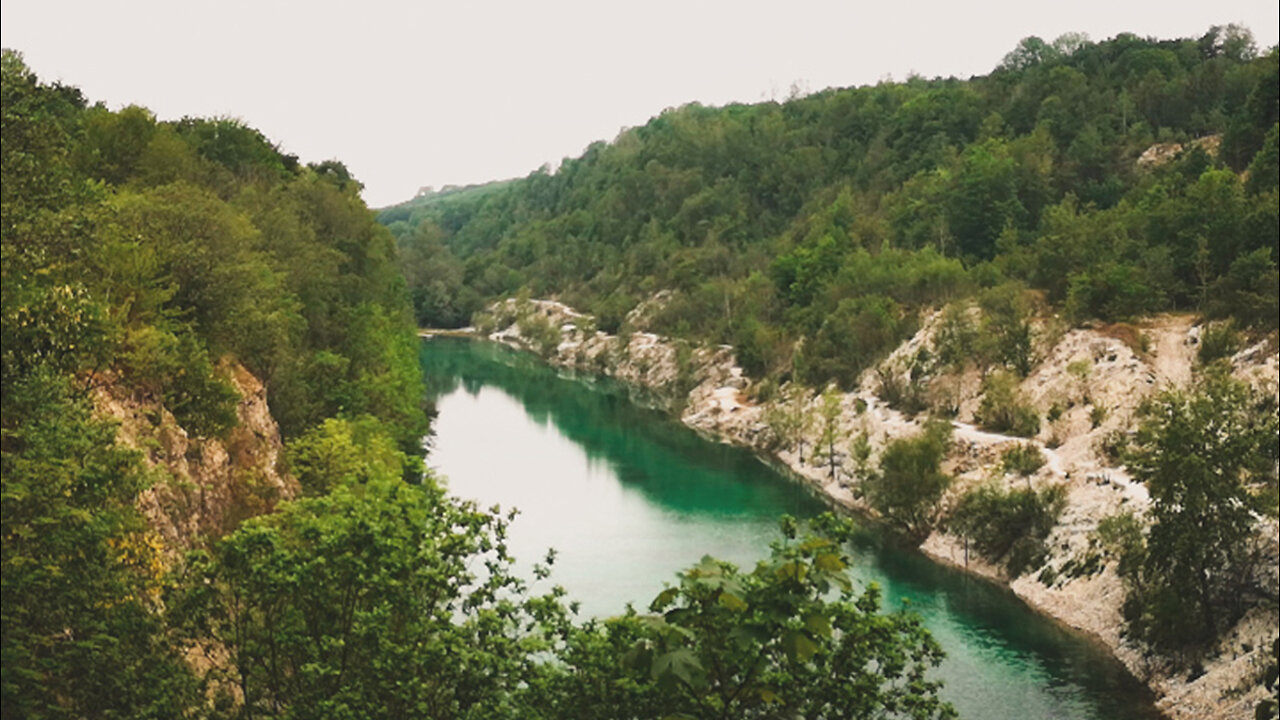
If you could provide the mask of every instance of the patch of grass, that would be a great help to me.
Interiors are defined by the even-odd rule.
[[[1135,354],[1142,355],[1149,353],[1150,349],[1150,339],[1148,335],[1130,323],[1119,322],[1102,326],[1099,330],[1100,334],[1119,340],[1131,349]]]

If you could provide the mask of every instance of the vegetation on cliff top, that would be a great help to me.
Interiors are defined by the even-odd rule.
[[[1072,35],[1050,43],[1028,37],[991,74],[966,80],[918,78],[818,93],[777,103],[670,109],[551,171],[544,167],[523,180],[419,199],[381,211],[380,218],[396,234],[420,325],[460,326],[485,302],[525,290],[536,296],[556,296],[597,316],[604,330],[615,330],[629,309],[663,288],[675,291],[649,329],[734,346],[752,374],[792,375],[818,386],[834,379],[847,387],[859,371],[914,331],[917,311],[981,289],[1010,283],[1036,289],[1075,318],[1113,321],[1162,309],[1193,309],[1268,330],[1277,323],[1277,52],[1257,52],[1246,30],[1215,27],[1198,39],[1156,40],[1123,35],[1097,43]],[[1182,148],[1163,163],[1139,160],[1150,147]]]
[[[265,381],[272,409],[287,438],[299,437],[327,418],[352,418],[399,450],[394,474],[415,478],[425,418],[412,322],[392,239],[358,198],[358,186],[337,162],[303,167],[252,129],[227,118],[161,122],[139,106],[113,111],[87,102],[76,88],[39,82],[15,52],[0,57],[3,148],[0,152],[0,308],[3,318],[0,366],[3,552],[3,682],[0,697],[4,717],[173,717],[200,697],[158,610],[166,582],[160,547],[134,507],[138,493],[152,481],[136,454],[115,444],[115,427],[94,416],[90,400],[95,385],[112,382],[168,409],[194,438],[220,436],[235,422],[238,396],[220,365],[225,359],[239,362]]]

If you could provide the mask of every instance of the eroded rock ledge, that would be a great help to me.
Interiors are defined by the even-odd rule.
[[[227,533],[246,518],[272,511],[278,502],[295,497],[300,490],[295,479],[276,468],[282,446],[278,425],[270,414],[264,386],[255,376],[238,364],[227,364],[221,368],[241,397],[236,409],[237,422],[224,439],[190,437],[158,399],[146,396],[107,376],[97,387],[93,397],[98,413],[119,423],[117,442],[140,451],[152,478],[152,486],[139,496],[138,505],[156,533],[165,553],[179,553]]]

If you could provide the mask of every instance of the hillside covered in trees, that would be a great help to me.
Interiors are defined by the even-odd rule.
[[[217,118],[161,122],[140,106],[114,111],[90,103],[73,87],[39,82],[15,52],[3,54],[2,250],[3,366],[3,717],[174,717],[192,698],[192,677],[180,660],[181,647],[157,610],[172,581],[164,572],[186,547],[164,547],[134,506],[142,489],[178,481],[144,465],[137,450],[117,443],[116,428],[94,405],[104,387],[174,419],[189,438],[193,463],[204,443],[232,432],[241,398],[231,381],[232,366],[246,369],[265,384],[271,412],[287,440],[299,442],[331,423],[355,423],[389,447],[395,477],[417,478],[425,426],[414,336],[391,237],[374,222],[343,166],[333,163],[305,167],[239,121]]]
[[[522,292],[559,299],[596,315],[605,330],[616,330],[629,310],[661,290],[673,291],[650,322],[651,329],[686,338],[733,344],[749,373],[850,387],[860,371],[915,331],[920,310],[979,292],[997,306],[1029,288],[1075,321],[1117,321],[1160,310],[1188,309],[1263,331],[1276,329],[1277,313],[1277,50],[1258,51],[1245,29],[1214,27],[1198,39],[1158,40],[1122,35],[1099,43],[1071,34],[1050,42],[1027,37],[988,75],[967,80],[919,77],[759,104],[669,109],[555,169],[542,168],[522,180],[417,199],[382,211],[378,218],[396,234],[419,325],[461,326],[488,301]]]
[[[855,591],[849,578],[848,525],[829,516],[806,526],[787,521],[771,557],[750,571],[708,558],[686,572],[643,613],[577,625],[558,587],[537,593],[513,573],[505,539],[509,517],[448,496],[420,462],[427,417],[410,307],[392,236],[359,199],[359,185],[337,161],[304,166],[240,121],[222,118],[161,121],[140,106],[114,111],[89,103],[75,87],[41,82],[14,51],[0,58],[3,148],[0,152],[2,478],[0,718],[597,718],[624,712],[646,717],[954,717],[927,673],[943,653],[914,616],[880,614],[877,590]],[[248,440],[292,479],[293,496],[263,496],[234,515],[238,524],[171,544],[139,506],[144,493],[159,487],[189,501],[168,511],[192,516],[219,499],[217,487],[196,486],[188,469],[227,444],[222,462],[235,464],[232,441],[259,379],[271,411]],[[108,407],[121,397],[137,410],[126,423]],[[277,425],[284,447],[270,446]]]

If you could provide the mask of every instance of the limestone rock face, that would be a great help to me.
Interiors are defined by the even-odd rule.
[[[152,478],[152,486],[139,496],[138,505],[160,538],[166,553],[181,552],[232,531],[243,519],[271,511],[279,501],[295,497],[300,489],[295,479],[277,469],[282,445],[278,426],[270,413],[264,385],[253,375],[239,364],[226,364],[221,368],[241,397],[236,409],[237,423],[224,438],[192,438],[158,399],[133,391],[109,376],[95,389],[94,402],[99,414],[119,423],[117,442],[140,451]]]

